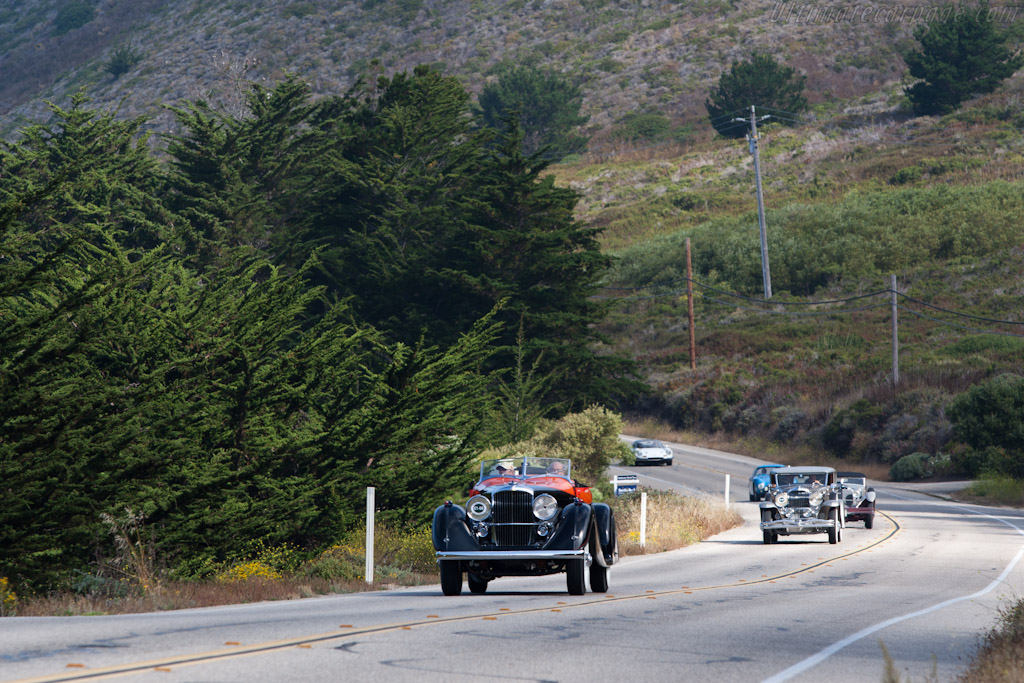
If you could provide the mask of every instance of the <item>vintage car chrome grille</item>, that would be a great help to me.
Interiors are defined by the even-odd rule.
[[[787,507],[794,508],[805,508],[810,507],[809,498],[808,494],[804,493],[796,493],[790,495]]]
[[[533,514],[533,493],[524,491],[499,491],[494,494],[492,505],[493,538],[496,544],[502,546],[524,546],[529,545],[533,535],[536,520]]]

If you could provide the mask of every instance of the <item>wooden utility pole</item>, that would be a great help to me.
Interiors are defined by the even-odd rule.
[[[891,307],[891,335],[892,357],[892,382],[894,388],[899,384],[899,377],[898,346],[897,300],[896,277],[893,273],[890,277]]]
[[[690,365],[691,369],[696,369],[696,363],[695,335],[694,324],[694,311],[692,279],[691,250],[690,239],[688,236],[685,241],[686,251],[687,292],[688,308],[688,322],[689,334],[690,356]]]
[[[767,246],[763,196],[759,159],[758,145],[759,139],[756,126],[758,122],[755,111],[755,105],[750,105],[750,119],[734,118],[733,121],[750,122],[751,132],[747,136],[750,152],[753,156],[754,160],[756,190],[761,249],[764,295],[769,300],[772,296],[771,280]],[[761,120],[767,120],[771,115],[764,115]]]

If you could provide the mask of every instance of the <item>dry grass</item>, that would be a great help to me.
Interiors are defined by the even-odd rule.
[[[963,683],[1015,683],[1024,680],[1024,599],[1007,608],[1000,610],[1000,621],[986,637],[980,650],[969,668],[959,679]]]
[[[640,545],[641,492],[618,498],[613,504],[617,528],[621,555],[638,555],[668,551],[694,544],[711,536],[742,524],[740,514],[704,497],[685,497],[668,491],[647,491],[646,542],[644,546]]]
[[[328,580],[316,577],[286,577],[275,580],[256,577],[244,581],[226,582],[170,582],[142,594],[113,598],[80,595],[70,592],[18,600],[16,616],[71,616],[138,613],[250,603],[275,600],[291,600],[321,595],[382,590],[403,585],[417,585],[437,583],[437,574],[409,573],[387,583],[368,584],[361,580]]]

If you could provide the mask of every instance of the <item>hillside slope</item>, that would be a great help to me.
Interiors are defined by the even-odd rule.
[[[704,96],[725,67],[756,49],[768,52],[805,73],[813,102],[850,98],[877,91],[897,81],[905,68],[896,51],[907,39],[914,23],[894,0],[876,2],[871,17],[804,17],[771,0],[744,2],[565,0],[315,0],[222,2],[217,0],[98,0],[95,17],[81,27],[56,36],[59,7],[69,4],[56,0],[10,0],[0,12],[0,132],[8,138],[21,123],[38,121],[45,112],[44,99],[60,102],[82,87],[101,106],[119,106],[125,115],[154,114],[156,129],[166,129],[172,121],[159,105],[200,98],[234,111],[248,81],[275,81],[292,72],[311,82],[315,93],[342,92],[377,59],[383,72],[407,70],[420,63],[444,63],[450,72],[463,76],[472,90],[478,91],[494,67],[505,61],[532,62],[554,68],[585,86],[584,110],[591,118],[590,133],[600,133],[626,112],[654,108],[680,120],[702,117]],[[102,68],[115,49],[130,45],[144,57],[129,73],[116,80]]]

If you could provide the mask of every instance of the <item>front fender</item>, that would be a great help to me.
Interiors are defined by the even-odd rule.
[[[592,506],[596,529],[593,540],[592,554],[597,562],[603,566],[612,566],[618,559],[618,550],[614,515],[609,505],[601,503],[597,503]]]
[[[432,528],[432,538],[435,551],[466,551],[479,550],[479,545],[467,526],[465,509],[458,505],[451,503],[447,503],[435,509]]]
[[[556,529],[550,540],[544,545],[545,549],[575,550],[585,547],[589,540],[589,533],[592,517],[592,509],[590,505],[579,503],[573,503],[568,505],[563,509]]]

